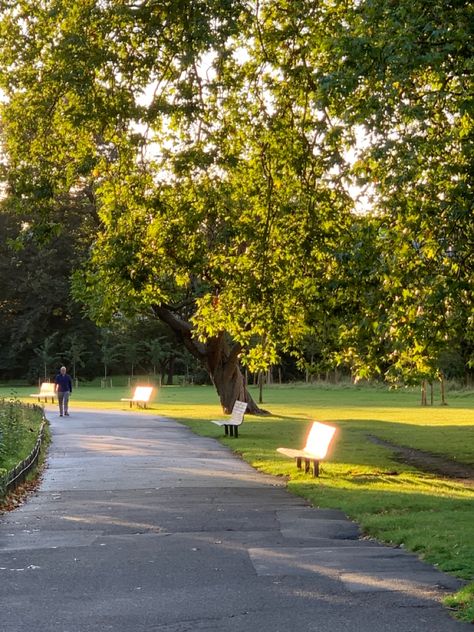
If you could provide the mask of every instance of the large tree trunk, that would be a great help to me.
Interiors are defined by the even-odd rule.
[[[445,380],[443,372],[441,372],[440,375],[440,381],[441,401],[441,405],[447,405],[446,397]]]
[[[175,356],[169,356],[167,366],[168,370],[167,385],[173,385],[174,379]]]
[[[421,406],[426,406],[427,404],[427,384],[426,380],[422,380],[421,385]]]
[[[224,413],[230,414],[236,400],[244,401],[248,403],[247,410],[247,414],[264,414],[267,412],[259,408],[246,388],[243,374],[239,367],[238,360],[230,354],[220,353],[217,363],[206,367],[209,372],[212,381],[217,391]],[[208,344],[212,347],[212,341]]]
[[[202,343],[192,337],[193,332],[190,323],[178,317],[171,309],[160,306],[154,306],[153,310],[156,316],[171,328],[179,340],[193,356],[197,358],[201,364],[207,371],[217,391],[224,413],[230,414],[236,400],[244,401],[248,403],[247,413],[259,415],[269,414],[268,412],[260,408],[253,399],[246,387],[244,377],[239,365],[239,355],[242,348],[237,344],[230,344],[225,333],[210,339],[206,343]]]

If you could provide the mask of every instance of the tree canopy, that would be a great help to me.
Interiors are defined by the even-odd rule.
[[[311,330],[334,360],[347,362],[361,376],[389,371],[397,375],[433,373],[438,355],[454,339],[472,341],[472,253],[473,9],[468,1],[334,2],[286,1],[112,2],[2,2],[1,38],[2,134],[9,206],[28,209],[45,231],[55,230],[54,211],[62,197],[83,198],[98,216],[99,226],[86,268],[75,276],[75,292],[95,319],[104,322],[115,314],[152,314],[167,323],[210,372],[226,409],[242,394],[238,360],[255,369],[273,364],[280,350],[297,349]],[[370,205],[363,209],[355,201],[355,187],[364,189]]]

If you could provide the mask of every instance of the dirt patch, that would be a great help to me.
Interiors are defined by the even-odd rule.
[[[396,460],[413,466],[423,471],[437,474],[457,481],[465,485],[474,487],[474,467],[451,460],[444,457],[412,448],[401,446],[379,438],[369,434],[368,437],[373,443],[392,449]]]

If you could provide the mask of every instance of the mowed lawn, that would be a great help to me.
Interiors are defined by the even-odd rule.
[[[370,441],[370,436],[435,454],[474,468],[474,393],[449,393],[447,406],[437,405],[438,393],[433,406],[421,407],[417,391],[362,387],[328,387],[297,385],[266,387],[262,406],[272,414],[265,417],[247,416],[237,439],[224,437],[222,429],[208,422],[223,417],[217,396],[211,387],[161,387],[147,411],[137,413],[168,416],[190,426],[197,433],[219,439],[255,467],[265,472],[287,478],[289,490],[308,499],[316,506],[339,508],[359,523],[365,534],[387,543],[404,547],[444,570],[471,582],[474,578],[474,487],[397,462],[393,450]],[[275,449],[280,446],[298,448],[304,445],[306,435],[313,419],[336,425],[338,430],[329,455],[323,463],[320,477],[316,479],[296,468],[294,461],[278,454]],[[99,407],[123,410],[129,407],[119,399],[130,395],[129,389],[102,389],[81,387],[74,392],[70,407]],[[474,584],[470,584],[458,597],[465,620],[474,621]],[[24,398],[26,390],[17,388],[17,395]],[[257,389],[250,389],[254,398],[258,397]],[[0,389],[0,396],[5,395],[5,389]]]

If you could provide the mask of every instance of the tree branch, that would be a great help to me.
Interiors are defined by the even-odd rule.
[[[193,329],[191,324],[179,317],[167,308],[161,305],[153,305],[152,308],[153,314],[163,322],[168,325],[178,338],[192,355],[202,361],[206,359],[208,355],[205,346],[193,337]]]

